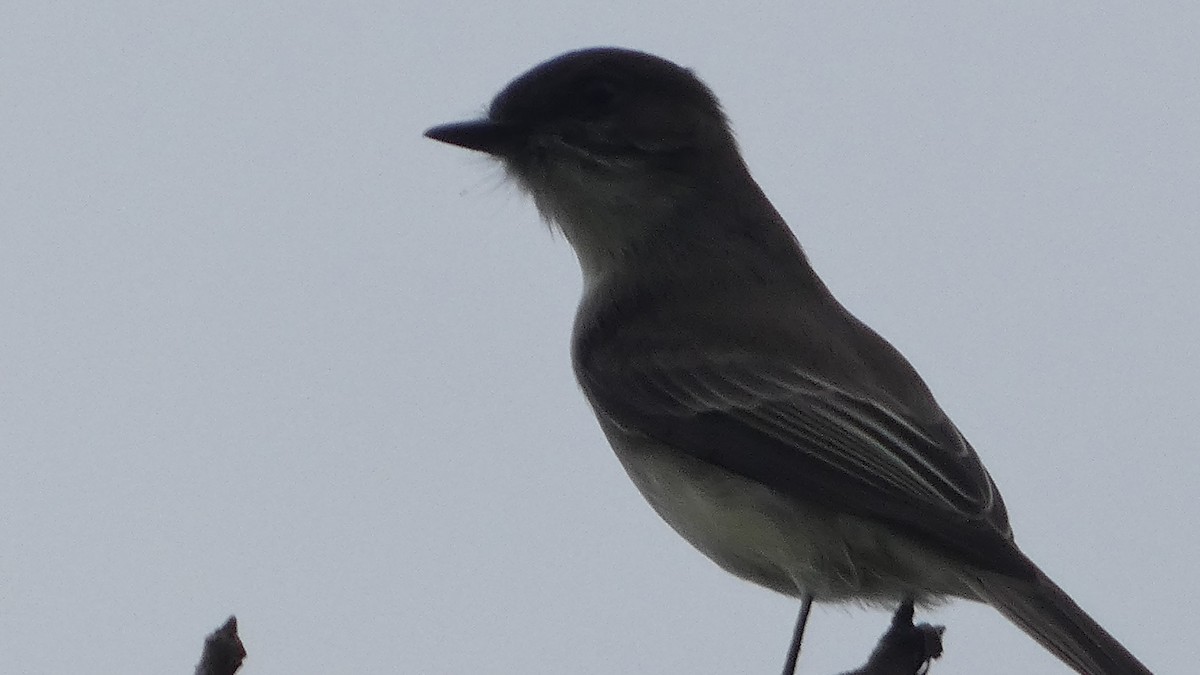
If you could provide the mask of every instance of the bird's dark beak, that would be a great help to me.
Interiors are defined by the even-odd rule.
[[[522,137],[520,130],[512,125],[487,119],[481,119],[435,126],[427,130],[424,135],[429,138],[465,148],[484,152],[497,156],[503,156],[516,148]]]

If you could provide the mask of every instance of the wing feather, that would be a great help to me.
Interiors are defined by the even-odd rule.
[[[581,383],[598,411],[623,428],[671,442],[673,446],[734,469],[800,498],[819,493],[824,500],[846,498],[833,506],[875,518],[896,521],[917,534],[1000,567],[1019,564],[1009,557],[1011,535],[1003,505],[988,474],[972,448],[943,414],[935,423],[916,419],[885,402],[850,393],[812,376],[789,360],[746,353],[727,353],[706,357],[658,352],[620,365],[600,358],[577,365]]]

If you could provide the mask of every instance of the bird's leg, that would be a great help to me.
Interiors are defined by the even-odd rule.
[[[802,641],[813,600],[813,595],[807,594],[802,597],[802,603],[794,630],[792,639],[783,671],[783,675],[794,675],[797,664]]]

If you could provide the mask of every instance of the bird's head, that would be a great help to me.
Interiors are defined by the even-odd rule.
[[[654,231],[658,224],[678,217],[677,210],[709,197],[729,175],[729,166],[742,167],[736,145],[717,98],[691,71],[666,60],[640,52],[614,48],[595,48],[570,52],[539,65],[514,80],[493,99],[485,118],[433,127],[425,133],[430,138],[489,154],[501,160],[509,174],[533,197],[543,217],[561,228],[583,260],[590,249],[618,248]]]

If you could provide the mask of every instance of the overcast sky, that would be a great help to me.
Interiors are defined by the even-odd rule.
[[[71,2],[7,0],[0,12],[0,673],[190,673],[207,633],[236,612],[249,653],[246,675],[325,673],[775,673],[781,665],[797,603],[725,574],[669,531],[625,478],[574,383],[568,360],[569,327],[581,284],[573,255],[488,160],[420,137],[428,125],[475,116],[510,78],[568,48],[607,44],[644,49],[693,68],[723,100],[750,166],[840,300],[908,355],[982,456],[1005,496],[1020,545],[1156,673],[1190,673],[1197,665],[1200,370],[1200,11],[1190,2],[1104,9],[1092,3],[920,3],[920,10],[841,2],[802,10],[784,2],[725,9],[692,2],[529,2],[518,8],[478,2]],[[939,674],[1065,673],[1052,657],[988,607],[957,601],[918,618],[948,625]],[[859,665],[890,618],[886,612],[823,606],[812,618],[801,672],[830,674]]]

